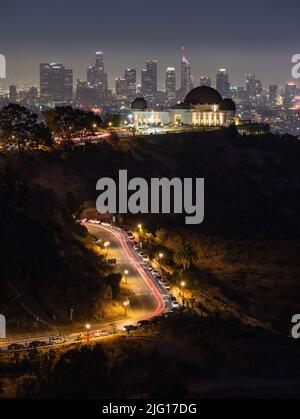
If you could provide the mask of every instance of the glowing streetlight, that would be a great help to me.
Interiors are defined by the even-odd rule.
[[[109,122],[108,126],[109,124],[109,127],[112,127],[112,122]]]
[[[124,272],[126,284],[128,284],[128,276],[129,272],[130,271],[126,270]]]
[[[106,256],[108,256],[108,249],[110,245],[110,241],[109,243],[108,241],[104,243],[104,246],[106,250]]]
[[[164,255],[163,253],[159,253],[159,258],[162,259],[163,259]]]
[[[130,304],[130,302],[131,301],[127,300],[123,302],[123,304],[125,312],[125,317],[127,317],[127,310]]]
[[[184,290],[186,286],[186,282],[184,281],[182,281],[180,285],[181,285],[182,290],[183,300],[185,298],[184,294]]]
[[[86,327],[85,325],[87,332],[87,341],[91,340],[90,339],[90,333],[91,325],[90,324],[86,324]]]

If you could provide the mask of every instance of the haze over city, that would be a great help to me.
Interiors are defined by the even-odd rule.
[[[120,76],[126,67],[137,68],[138,80],[145,61],[149,59],[156,59],[159,63],[158,84],[161,89],[164,84],[165,67],[174,66],[178,71],[180,64],[180,48],[184,45],[191,62],[192,73],[197,80],[200,75],[207,74],[214,79],[217,68],[226,67],[230,75],[232,84],[242,84],[247,73],[257,74],[264,84],[273,83],[282,84],[291,79],[291,58],[298,50],[298,34],[297,27],[300,17],[298,2],[294,0],[283,2],[266,0],[262,9],[260,1],[254,0],[243,8],[243,2],[232,0],[225,2],[219,1],[215,8],[208,3],[189,1],[184,4],[177,0],[171,3],[154,0],[149,4],[131,0],[125,3],[118,0],[112,3],[92,1],[85,2],[77,1],[61,3],[57,0],[44,4],[42,8],[37,0],[32,0],[30,4],[17,1],[7,2],[1,6],[0,49],[7,59],[7,82],[19,85],[37,85],[39,78],[39,62],[62,62],[74,71],[74,80],[84,78],[87,66],[93,64],[91,59],[95,50],[104,50],[106,70],[109,76],[109,84],[113,85],[115,77]],[[11,32],[12,21],[15,26]]]

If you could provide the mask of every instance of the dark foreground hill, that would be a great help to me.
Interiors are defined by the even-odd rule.
[[[274,136],[258,137],[237,137],[230,129],[216,133],[203,133],[140,137],[133,139],[87,146],[85,152],[80,148],[47,152],[35,151],[20,158],[12,155],[2,156],[0,162],[3,170],[6,165],[18,173],[18,177],[37,193],[47,197],[45,204],[40,204],[31,198],[27,199],[34,207],[26,216],[15,201],[18,195],[12,190],[9,207],[6,196],[2,195],[6,216],[1,218],[3,243],[6,253],[10,242],[10,257],[6,263],[8,270],[4,276],[9,277],[11,270],[22,270],[27,263],[40,262],[35,269],[33,284],[39,283],[37,291],[51,289],[54,295],[62,275],[71,285],[72,298],[79,298],[77,292],[80,280],[78,272],[88,272],[96,263],[86,263],[87,259],[74,257],[79,253],[84,252],[78,243],[73,247],[68,245],[68,241],[79,235],[73,221],[68,221],[56,207],[57,203],[73,213],[83,208],[84,203],[94,204],[97,196],[96,183],[99,178],[108,176],[117,179],[119,170],[127,169],[130,177],[141,176],[147,179],[154,177],[205,177],[205,219],[202,225],[190,227],[185,226],[183,217],[161,216],[123,217],[126,224],[134,226],[142,220],[144,227],[153,234],[163,228],[169,233],[178,234],[183,239],[192,241],[200,256],[197,266],[188,274],[189,286],[210,312],[229,311],[231,315],[241,313],[287,333],[290,328],[290,319],[297,309],[300,296],[299,272],[300,264],[298,256],[300,225],[299,217],[300,203],[300,143],[295,138]],[[44,246],[35,245],[36,241],[28,238],[45,237]],[[53,221],[54,212],[62,222]],[[48,313],[52,310],[51,302],[47,301]],[[68,276],[62,273],[67,265],[69,270]],[[24,282],[27,272],[19,274]],[[54,269],[56,281],[51,277]],[[73,253],[64,258],[63,253]],[[168,238],[172,248],[172,237]],[[26,232],[20,236],[22,229]]]
[[[71,307],[76,311],[76,319],[85,320],[96,316],[100,317],[106,302],[110,300],[112,295],[111,282],[115,280],[114,275],[109,272],[103,260],[90,251],[86,245],[87,231],[76,223],[65,205],[59,201],[53,193],[28,182],[10,166],[4,168],[1,178],[0,193],[0,205],[1,209],[0,226],[0,256],[1,260],[0,283],[0,311],[6,315],[10,326],[12,322],[18,323],[26,328],[26,324],[31,325],[33,320],[38,318],[45,325],[51,325],[58,321],[64,321],[68,320]]]

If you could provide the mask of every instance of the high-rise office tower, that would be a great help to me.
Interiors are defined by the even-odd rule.
[[[96,56],[95,65],[91,67],[88,68],[87,73],[87,80],[90,85],[94,87],[98,90],[101,97],[106,97],[108,89],[108,76],[106,72],[105,74],[104,63],[103,53],[102,51],[98,51],[97,53],[96,51]]]
[[[256,79],[256,94],[258,95],[262,95],[262,94],[264,90],[263,85],[261,80]]]
[[[65,69],[65,100],[69,102],[72,101],[73,97],[73,70],[69,69]]]
[[[230,95],[230,86],[229,77],[225,68],[220,68],[217,73],[216,80],[216,88],[219,93],[225,98],[229,97]]]
[[[115,79],[115,86],[116,94],[119,98],[123,98],[127,97],[128,92],[127,87],[127,83],[125,78],[123,77],[119,77]]]
[[[211,78],[206,76],[201,76],[200,79],[200,86],[204,86],[211,87]]]
[[[65,68],[63,64],[57,63],[41,63],[40,66],[40,93],[42,101],[65,102],[71,101],[73,97],[73,71]]]
[[[157,93],[157,61],[152,60],[154,61],[147,61],[146,65],[146,69],[142,69],[142,92],[144,96],[149,97],[155,97]]]
[[[137,86],[137,80],[136,69],[126,69],[125,71],[124,78],[126,82],[127,96],[127,97],[131,99],[135,97],[136,96]]]
[[[173,67],[168,67],[166,71],[166,89],[167,101],[168,103],[172,103],[175,102],[176,98],[176,75],[175,68]]]
[[[96,55],[95,67],[101,69],[103,72],[104,70],[104,62],[103,51],[98,51],[97,50]]]
[[[256,76],[253,74],[248,74],[246,77],[246,87],[247,95],[248,99],[252,99],[256,98],[257,92],[257,83]]]
[[[38,98],[38,90],[37,88],[33,86],[34,87],[30,87],[28,94],[29,99],[32,101],[36,101]]]
[[[188,59],[185,54],[184,48],[182,48],[181,70],[181,86],[180,90],[181,94],[181,99],[184,99],[185,97],[189,92],[192,88],[191,73],[190,63]]]
[[[279,94],[278,85],[274,85],[274,84],[269,86],[269,102],[271,106],[276,106],[278,102],[278,98]]]
[[[285,91],[284,106],[287,107],[292,107],[294,103],[296,95],[297,95],[297,86],[295,82],[287,82],[285,86]]]
[[[11,85],[10,87],[9,85],[9,99],[11,102],[15,102],[17,101],[18,97],[17,87],[15,85]]]

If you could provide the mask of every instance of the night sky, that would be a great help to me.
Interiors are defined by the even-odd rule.
[[[224,66],[229,69],[232,85],[243,82],[245,73],[254,73],[266,83],[272,82],[283,83],[291,78],[291,56],[300,52],[300,0],[251,0],[247,1],[227,0],[223,1],[179,0],[115,0],[111,1],[97,0],[52,0],[45,2],[34,0],[24,1],[11,0],[0,3],[0,53],[5,54],[8,62],[8,82],[17,82],[38,83],[38,66],[40,62],[59,61],[74,69],[75,77],[86,79],[86,67],[93,64],[95,50],[102,49],[105,55],[105,65],[112,83],[114,77],[121,75],[126,66],[141,69],[146,59],[158,59],[160,66],[160,86],[163,86],[163,74],[167,66],[174,66],[179,69],[180,47],[184,45],[192,64],[192,73],[197,81],[200,75],[210,75],[214,80],[217,67]]]

